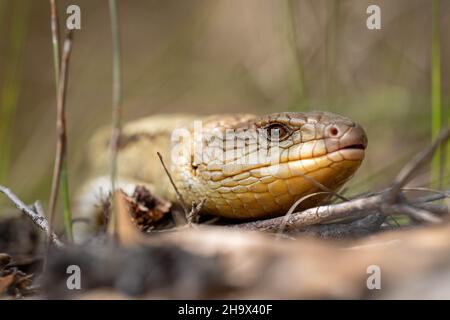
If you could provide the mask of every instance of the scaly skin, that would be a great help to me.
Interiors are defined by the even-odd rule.
[[[303,176],[306,175],[333,190],[339,189],[354,173],[363,161],[367,140],[364,130],[351,120],[335,114],[320,112],[305,113],[278,113],[264,116],[244,115],[227,115],[204,117],[181,115],[154,116],[124,125],[119,154],[119,175],[122,180],[132,184],[145,184],[159,195],[174,199],[173,190],[155,152],[161,152],[182,195],[190,203],[206,199],[202,212],[214,215],[240,219],[269,217],[285,214],[295,201],[320,189]],[[90,146],[89,154],[90,176],[107,175],[109,130],[105,129],[95,136]],[[246,140],[239,138],[240,143],[230,146],[233,139],[225,135],[226,129],[232,129],[239,134],[243,132],[258,132],[256,138]],[[299,208],[311,207],[323,201],[328,195],[320,195],[305,200]],[[271,156],[279,145],[278,163],[273,163]],[[202,120],[201,131],[195,131],[194,120]],[[175,128],[183,129],[178,136],[171,136]],[[273,129],[279,129],[279,139],[275,138]],[[191,138],[178,138],[189,133]],[[262,156],[254,158],[258,150]],[[272,132],[272,141],[266,136]]]

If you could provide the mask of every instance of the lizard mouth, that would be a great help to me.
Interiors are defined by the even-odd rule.
[[[364,150],[366,149],[366,145],[362,144],[351,144],[353,145],[346,146],[340,149],[342,150],[351,149],[355,149]]]
[[[358,161],[362,161],[365,157],[365,153],[366,145],[362,144],[353,144],[341,148],[331,154],[339,153],[341,157],[342,156],[344,160]]]

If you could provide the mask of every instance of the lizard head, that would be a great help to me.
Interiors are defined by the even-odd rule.
[[[297,113],[287,112],[262,116],[224,117],[207,121],[201,131],[200,138],[200,147],[194,143],[194,156],[191,161],[191,175],[185,175],[185,179],[191,180],[192,190],[203,190],[197,194],[200,198],[202,192],[209,195],[204,208],[211,213],[228,217],[247,218],[282,215],[299,199],[323,189],[337,190],[350,179],[363,161],[367,144],[367,137],[361,126],[349,119],[335,114],[323,112]],[[323,201],[330,194],[322,194],[306,199],[300,204],[300,208],[310,207]]]

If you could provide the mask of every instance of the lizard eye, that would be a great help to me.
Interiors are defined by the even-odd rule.
[[[289,130],[285,125],[278,123],[274,123],[269,125],[265,128],[267,132],[266,135],[268,140],[273,141],[282,140],[289,136],[290,131]]]

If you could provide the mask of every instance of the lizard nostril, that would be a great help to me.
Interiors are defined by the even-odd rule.
[[[333,126],[332,126],[329,131],[330,135],[332,136],[336,136],[340,133],[339,132],[338,128],[337,128]]]

